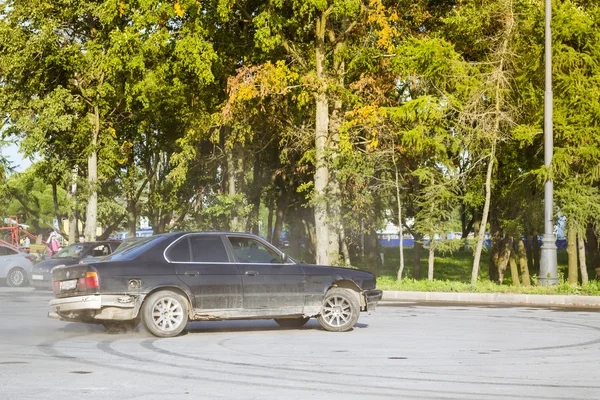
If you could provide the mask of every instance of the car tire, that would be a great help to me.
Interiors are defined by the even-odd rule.
[[[276,323],[282,327],[289,328],[298,328],[303,326],[308,322],[310,318],[308,317],[300,317],[298,318],[276,318],[274,319]]]
[[[185,329],[188,319],[188,302],[183,296],[175,292],[168,290],[162,290],[151,295],[145,300],[142,307],[141,316],[143,324],[149,332],[158,337],[173,337],[178,335]]]
[[[8,286],[13,287],[20,287],[25,286],[28,280],[27,277],[27,273],[21,268],[18,267],[11,269],[7,275],[6,281]]]
[[[102,324],[107,331],[112,334],[124,333],[131,332],[135,330],[139,323],[138,318],[133,320],[119,321],[103,321]]]
[[[334,288],[330,288],[325,295],[321,312],[317,317],[318,322],[325,330],[335,332],[342,332],[351,330],[357,321],[360,313],[360,304],[356,295],[350,289]]]

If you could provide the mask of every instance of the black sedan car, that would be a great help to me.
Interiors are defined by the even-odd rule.
[[[35,289],[43,289],[52,290],[52,277],[51,270],[55,267],[76,264],[87,257],[103,257],[112,254],[118,248],[121,243],[120,241],[93,241],[95,242],[74,243],[60,250],[58,253],[51,257],[41,261],[33,266],[30,283]]]
[[[149,237],[98,262],[57,267],[52,271],[55,297],[50,303],[49,317],[68,321],[103,324],[107,329],[116,331],[134,328],[141,321],[152,334],[159,337],[172,337],[182,332],[188,321],[248,319],[274,319],[282,327],[301,327],[312,317],[316,317],[323,328],[330,331],[347,331],[353,328],[361,311],[372,311],[382,296],[382,292],[375,289],[376,282],[373,274],[359,270],[302,264],[295,261],[257,236],[241,233],[200,232],[196,233],[173,233]]]

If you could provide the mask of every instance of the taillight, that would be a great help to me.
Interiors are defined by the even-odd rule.
[[[79,289],[98,288],[99,286],[99,282],[97,272],[86,272],[86,274],[85,278],[79,278],[78,287]]]

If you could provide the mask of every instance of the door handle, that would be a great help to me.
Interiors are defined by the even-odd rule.
[[[252,276],[259,275],[259,273],[255,271],[246,271],[245,274],[246,275]]]
[[[186,271],[184,274],[187,276],[198,276],[199,274],[199,272],[197,271]]]

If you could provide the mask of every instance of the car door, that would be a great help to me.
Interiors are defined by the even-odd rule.
[[[303,269],[292,261],[284,262],[283,255],[271,246],[255,237],[247,236],[228,235],[227,239],[234,255],[242,277],[244,296],[244,310],[254,312],[258,315],[278,315],[301,314],[304,308],[305,294],[305,275]]]
[[[0,245],[0,278],[5,278],[8,273],[9,263],[9,259],[8,255],[7,250],[5,247]]]
[[[177,276],[189,287],[194,297],[194,308],[198,310],[227,310],[242,309],[243,301],[243,289],[241,276],[237,265],[229,259],[222,237],[218,235],[189,234],[184,236],[173,243],[166,251],[166,257],[169,262],[174,264]]]

